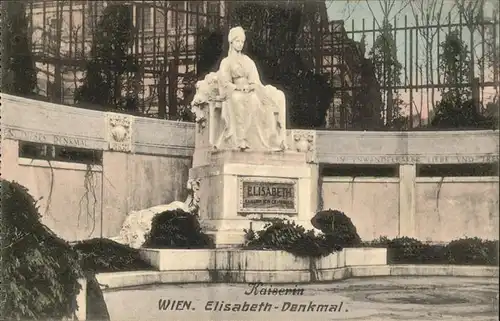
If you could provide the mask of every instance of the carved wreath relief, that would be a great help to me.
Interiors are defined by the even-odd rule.
[[[217,73],[212,73],[207,74],[204,79],[196,83],[196,93],[191,104],[193,111],[196,117],[196,122],[200,127],[202,129],[206,127],[207,113],[206,109],[210,101],[211,102],[219,102],[223,100],[219,93]]]
[[[300,152],[307,153],[307,162],[314,162],[315,140],[315,135],[314,131],[306,131],[303,130],[299,131],[293,131],[293,138],[295,143],[295,147],[296,151]]]
[[[107,122],[107,138],[110,150],[125,152],[131,152],[132,148],[132,141],[131,136],[133,120],[133,117],[126,115],[109,114],[106,116]]]

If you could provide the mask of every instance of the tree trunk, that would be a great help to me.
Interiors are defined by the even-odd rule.
[[[391,125],[393,118],[393,114],[394,106],[393,108],[394,102],[392,88],[389,88],[387,95],[386,117],[386,119],[387,125]]]
[[[178,70],[178,66],[177,59],[174,59],[169,62],[168,83],[168,115],[169,115],[168,119],[173,120],[177,119],[177,86]]]
[[[158,118],[161,119],[165,119],[166,115],[167,103],[166,96],[167,76],[166,67],[164,64],[160,73],[159,78],[158,86],[157,90],[158,94]]]
[[[56,29],[57,27],[56,34],[54,53],[55,55],[54,72],[54,79],[52,97],[52,101],[58,103],[64,103],[64,94],[62,89],[63,85],[62,80],[62,70],[61,51],[62,31],[63,9],[64,3],[65,2],[61,1],[56,4],[56,18],[57,20]]]

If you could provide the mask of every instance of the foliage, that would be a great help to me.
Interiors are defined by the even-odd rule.
[[[388,249],[388,264],[447,264],[470,265],[498,265],[498,257],[499,241],[482,240],[478,238],[466,238],[453,241],[446,245],[436,245],[426,244],[414,238],[404,237],[400,237],[392,239],[385,237],[380,238],[369,242],[364,242],[359,246],[366,247],[383,247]]]
[[[221,30],[218,29],[202,28],[198,32],[196,38],[197,40],[198,56],[196,63],[196,74],[184,78],[183,99],[178,102],[178,106],[190,106],[196,92],[195,86],[197,81],[201,79],[210,72],[215,72],[218,68],[222,57],[224,42],[224,36]],[[195,116],[189,107],[179,110],[178,115],[178,119],[184,121],[195,121]]]
[[[265,225],[263,230],[255,232],[251,229],[245,231],[245,247],[252,249],[260,249],[281,250],[289,252],[300,257],[318,257],[327,255],[346,247],[354,247],[360,244],[361,240],[350,218],[340,211],[334,210],[326,210],[317,213],[311,221],[312,225],[323,232],[323,235],[315,235],[314,230],[306,231],[304,227],[298,225],[294,222],[280,219],[273,219]]]
[[[390,252],[391,262],[396,262],[403,263],[407,262],[409,263],[414,259],[420,259],[423,251],[424,245],[422,242],[416,239],[408,237],[401,237],[393,239],[389,242],[388,247],[391,251]]]
[[[498,121],[500,114],[500,101],[498,100],[494,102],[488,102],[485,107],[485,113],[487,117],[491,117],[494,120]]]
[[[474,238],[466,238],[455,240],[449,243],[446,248],[446,257],[450,264],[486,265],[498,265],[499,241],[482,240],[476,237]]]
[[[253,230],[251,226],[250,225],[250,229],[244,229],[244,244],[243,244],[245,247],[249,245],[249,244],[257,239],[257,233]]]
[[[382,248],[386,248],[388,247],[391,240],[388,237],[384,236],[380,236],[380,237],[371,241],[364,241],[359,244],[360,247],[369,247]]]
[[[152,248],[214,248],[213,240],[206,234],[202,232],[200,224],[197,217],[191,213],[187,213],[179,209],[171,211],[166,211],[158,214],[152,219],[151,230],[146,236],[146,240],[143,247]]]
[[[310,61],[296,49],[300,42],[305,37],[300,27],[311,23],[311,17],[315,17],[318,12],[318,3],[307,1],[292,1],[287,4],[278,2],[260,3],[240,3],[233,12],[232,20],[240,25],[246,30],[248,54],[255,60],[264,82],[271,84],[283,90],[287,99],[287,109],[289,113],[289,127],[296,128],[314,128],[324,125],[326,113],[333,97],[333,90],[326,77],[314,71],[314,63]],[[311,37],[319,37],[317,33]]]
[[[471,74],[470,62],[470,58],[467,46],[463,40],[461,39],[459,30],[454,30],[446,35],[445,40],[440,45],[442,49],[441,58],[439,64],[439,71],[443,78],[443,82],[451,87],[443,90],[443,96],[447,97],[452,96],[456,100],[466,100],[470,98],[471,92],[471,88],[461,87],[458,85],[469,82]]]
[[[495,129],[498,125],[498,119],[493,115],[482,115],[475,106],[472,99],[468,99],[464,101],[459,93],[446,96],[436,105],[436,109],[434,115],[430,123],[431,127],[448,129],[451,128],[474,128]]]
[[[79,255],[81,265],[83,270],[95,273],[140,270],[144,270],[151,269],[151,266],[140,257],[139,250],[131,248],[108,239],[102,238],[96,238],[78,242],[72,247]]]
[[[436,109],[434,115],[431,120],[430,126],[437,128],[478,128],[493,129],[497,127],[498,119],[494,114],[483,115],[472,98],[472,88],[463,86],[464,83],[469,83],[473,73],[470,66],[470,58],[468,48],[464,41],[461,40],[459,31],[455,30],[447,34],[446,38],[440,45],[442,49],[442,53],[439,65],[439,70],[444,82],[450,87],[443,89],[442,100],[436,105]]]
[[[312,225],[316,228],[319,229],[328,236],[331,242],[342,247],[353,247],[360,244],[361,240],[354,225],[349,217],[344,213],[337,210],[333,210],[329,209],[329,210],[320,211],[315,215],[311,221]]]
[[[224,39],[224,35],[220,29],[216,29],[202,28],[198,34],[198,49],[199,47],[198,55],[197,64],[196,68],[198,77],[203,77],[210,72],[214,72],[218,69],[223,53],[223,48],[225,44]]]
[[[2,286],[0,297],[2,316],[7,319],[45,319],[71,317],[76,307],[76,296],[80,290],[77,280],[83,273],[78,264],[78,258],[67,242],[59,238],[40,222],[40,215],[34,199],[23,186],[16,183],[2,180],[2,220],[1,224],[2,246],[2,267],[0,271]]]
[[[35,65],[30,46],[30,36],[28,33],[28,22],[25,5],[22,1],[5,1],[2,5],[2,68],[2,91],[11,94],[28,95],[33,93],[37,82]]]
[[[138,68],[137,58],[129,53],[134,41],[134,35],[132,14],[128,5],[114,4],[105,8],[101,19],[96,30],[91,52],[91,59],[86,62],[85,75],[82,85],[75,92],[75,100],[79,103],[86,103],[128,111],[136,111],[138,107],[138,93],[136,89],[140,87],[135,78]]]
[[[342,248],[332,243],[324,236],[315,235],[313,230],[306,231],[304,227],[298,225],[294,222],[277,219],[273,219],[265,225],[263,230],[255,232],[252,230],[246,230],[246,243],[245,247],[248,249],[269,250],[280,250],[288,252],[299,257],[319,257],[327,255]]]
[[[401,115],[403,104],[403,102],[397,90],[393,89],[395,87],[401,85],[402,64],[398,61],[397,54],[397,47],[392,30],[393,28],[387,19],[384,19],[382,31],[376,38],[372,48],[369,53],[369,56],[373,63],[376,77],[381,86],[386,88],[383,89],[383,99],[386,110],[387,125],[392,125],[394,119],[399,119]]]
[[[359,81],[356,87],[353,91],[351,117],[352,117],[351,121],[352,127],[360,130],[378,128],[383,127],[383,120],[380,113],[383,104],[380,85],[375,74],[375,70],[371,60],[363,58],[359,67]]]

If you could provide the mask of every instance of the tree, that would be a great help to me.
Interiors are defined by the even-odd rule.
[[[467,46],[460,38],[459,31],[455,30],[447,34],[446,39],[441,43],[442,51],[439,66],[439,71],[443,78],[443,83],[447,84],[449,87],[442,90],[442,100],[437,104],[434,117],[431,121],[431,127],[446,128],[495,128],[496,122],[493,115],[487,116],[482,115],[476,103],[472,98],[472,88],[463,86],[472,76],[469,53]]]
[[[35,66],[31,51],[28,30],[28,21],[26,15],[25,4],[21,1],[5,1],[2,5],[2,53],[2,91],[6,93],[18,95],[27,95],[32,94],[36,86],[37,79]]]
[[[485,42],[486,48],[486,54],[485,52],[487,66],[490,68],[493,73],[493,82],[498,83],[500,79],[499,72],[500,74],[500,50],[498,50],[499,43],[498,42],[498,30],[497,32],[499,18],[500,18],[500,2],[495,2],[495,6],[493,10],[492,17],[491,19],[483,19],[485,20],[489,20],[490,24],[486,26],[486,38]],[[496,91],[494,99],[498,107],[500,96],[499,98],[498,86],[495,86]]]
[[[220,29],[202,28],[198,33],[197,37],[198,41],[198,55],[196,65],[196,73],[198,77],[204,77],[207,73],[216,71],[219,65],[225,48],[224,47],[225,44],[224,39],[224,35]]]
[[[448,85],[450,87],[443,90],[443,96],[449,96],[458,97],[464,99],[470,98],[471,92],[471,88],[462,86],[463,84],[468,82],[471,77],[472,70],[471,70],[469,53],[467,45],[460,39],[460,35],[458,29],[447,34],[446,38],[440,45],[442,49],[440,62],[439,65],[439,71],[443,78],[443,83]]]
[[[383,127],[383,120],[381,116],[382,99],[380,85],[376,77],[375,70],[372,62],[370,59],[364,58],[364,47],[365,45],[364,36],[359,43],[360,48],[363,55],[356,71],[356,75],[353,79],[356,88],[352,92],[352,96],[351,123],[352,128],[361,129],[370,129]]]
[[[386,124],[390,126],[394,119],[399,119],[401,116],[401,111],[403,103],[398,92],[394,87],[401,85],[401,79],[402,65],[398,60],[395,40],[392,31],[392,26],[387,19],[383,20],[382,31],[377,37],[372,48],[368,54],[374,64],[376,78],[383,88],[382,97],[385,108],[385,112]]]
[[[197,79],[196,62],[186,61],[184,57],[190,57],[193,49],[197,50],[200,45],[200,34],[205,31],[205,26],[213,15],[205,19],[203,1],[187,1],[187,12],[182,1],[174,1],[158,0],[149,2],[145,7],[136,12],[136,16],[143,22],[145,18],[144,14],[146,10],[153,9],[153,18],[156,27],[162,27],[163,31],[155,31],[150,39],[154,42],[159,57],[153,67],[153,81],[152,92],[146,100],[150,105],[144,108],[158,107],[158,118],[183,121],[194,121],[194,115],[190,109],[190,104],[194,94],[194,90]],[[191,43],[193,37],[198,45]]]
[[[205,27],[200,28],[196,35],[198,54],[196,58],[196,64],[195,73],[192,73],[191,77],[185,77],[185,81],[183,89],[183,97],[179,104],[177,105],[182,106],[178,112],[178,119],[185,121],[194,121],[195,116],[189,108],[184,106],[189,106],[193,99],[196,92],[195,87],[197,80],[201,79],[209,73],[217,71],[224,52],[224,35],[221,29],[210,28],[205,26]]]
[[[498,125],[498,119],[493,115],[489,115],[485,116],[480,113],[476,107],[472,99],[463,100],[462,97],[454,95],[449,95],[442,99],[437,105],[435,114],[431,121],[431,127],[449,129],[461,128],[465,129],[469,128],[473,128],[496,129]]]
[[[309,21],[317,4],[306,1],[294,1],[283,2],[249,3],[231,3],[230,20],[233,26],[240,25],[246,30],[246,52],[255,62],[259,70],[261,78],[264,83],[273,85],[284,91],[287,101],[288,125],[295,128],[304,128],[319,127],[324,124],[326,112],[333,97],[333,91],[325,76],[315,72],[312,65],[306,61],[296,49],[301,27]],[[198,47],[197,78],[204,77],[208,72],[217,70],[221,60],[227,52],[227,33],[217,28],[203,28],[198,35],[199,43]],[[187,97],[192,97],[194,84],[188,87]]]
[[[105,107],[133,112],[138,110],[138,95],[135,89],[137,85],[135,75],[138,71],[138,63],[136,57],[128,53],[134,41],[133,21],[130,7],[125,5],[113,4],[105,8],[96,30],[91,51],[91,58],[86,64],[84,82],[75,92],[75,101],[79,103],[88,103]]]
[[[426,89],[427,94],[426,95],[427,102],[426,106],[427,110],[427,115],[430,115],[430,105],[434,110],[436,101],[435,96],[436,91],[433,85],[435,84],[435,72],[437,60],[433,53],[435,50],[435,39],[441,31],[441,28],[418,28],[416,37],[420,33],[420,40],[424,44],[415,50],[421,50],[420,57],[424,57],[425,61],[416,61],[417,69],[421,70],[422,66],[425,66],[425,79],[432,87],[430,97],[429,96],[428,89]],[[437,25],[441,24],[444,11],[443,8],[446,0],[414,0],[409,2],[415,21],[424,26]]]

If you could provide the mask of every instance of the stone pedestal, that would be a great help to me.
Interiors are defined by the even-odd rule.
[[[196,166],[191,169],[189,173],[190,179],[199,180],[199,214],[206,233],[213,235],[217,247],[237,246],[244,242],[244,229],[260,230],[269,218],[281,218],[293,220],[308,229],[312,228],[310,220],[315,215],[316,207],[312,189],[316,182],[312,182],[314,175],[314,166],[308,163],[306,153],[295,151],[270,152],[266,151],[243,151],[224,150],[206,152],[206,165]]]
[[[230,121],[231,110],[242,107],[229,105],[234,101],[226,97],[227,92],[219,88],[221,80],[219,76],[227,71],[223,70],[216,73],[211,73],[197,83],[192,105],[196,118],[195,150],[193,156],[193,165],[189,172],[190,179],[198,186],[193,199],[197,201],[198,212],[206,233],[213,234],[217,247],[236,246],[244,242],[244,229],[260,230],[272,217],[293,220],[307,229],[313,228],[310,222],[317,209],[318,167],[315,163],[315,136],[313,132],[298,130],[286,130],[286,101],[284,93],[274,87],[256,84],[259,92],[254,98],[261,99],[262,107],[267,111],[271,111],[276,123],[266,121],[268,128],[255,127],[244,135],[250,135],[260,128],[275,140],[269,139],[266,144],[252,144],[250,139],[246,151],[217,148],[239,147],[242,140],[250,137],[236,137],[237,133],[232,126],[239,126],[243,124]],[[264,117],[259,114],[249,114],[249,117]],[[264,145],[269,150],[260,150]],[[226,141],[221,146],[220,141]]]

